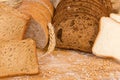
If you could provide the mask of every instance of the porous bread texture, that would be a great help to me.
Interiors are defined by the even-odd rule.
[[[10,7],[6,5],[0,3],[0,39],[5,40],[22,40],[24,36],[25,32],[27,28],[27,25],[29,18],[25,15]]]
[[[58,5],[56,9],[54,18],[53,19],[53,23],[55,27],[56,41],[56,47],[60,48],[71,49],[75,49],[87,52],[92,52],[92,47],[98,32],[99,26],[99,21],[102,16],[109,16],[109,12],[105,5],[98,1],[92,0],[62,0]],[[110,0],[109,2],[111,3]]]
[[[27,39],[25,40],[20,41],[18,40],[2,41],[0,41],[1,42],[0,47],[0,77],[16,76],[19,75],[37,74],[38,72],[38,61],[36,51],[36,47],[35,42],[31,39]]]

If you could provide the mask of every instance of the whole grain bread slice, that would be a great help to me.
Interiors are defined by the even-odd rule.
[[[28,21],[27,17],[25,15],[18,12],[12,8],[7,6],[3,4],[0,4],[0,39],[5,40],[19,40],[23,39],[25,31],[26,31],[27,27],[27,23]],[[22,16],[26,17],[25,19],[23,18],[22,17]]]
[[[5,77],[12,76],[21,75],[36,74],[38,73],[38,63],[36,51],[36,47],[35,42],[31,39],[28,39],[20,41],[18,40],[2,41],[0,43],[1,44],[0,47],[0,77]]]

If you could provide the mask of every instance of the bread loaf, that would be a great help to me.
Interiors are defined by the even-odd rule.
[[[42,49],[45,48],[48,43],[48,30],[47,26],[49,22],[50,24],[51,20],[51,19],[53,15],[53,9],[54,11],[52,3],[51,4],[50,0],[22,0],[20,4],[18,3],[20,5],[16,7],[14,7],[24,14],[26,14],[26,15],[31,17],[31,21],[30,19],[29,24],[24,37],[25,39],[27,38],[31,38],[36,41],[37,45],[37,47]],[[15,3],[19,2],[17,0],[15,1],[16,0],[12,1],[8,1],[8,0],[3,3],[5,3],[10,6],[12,5],[10,4],[14,5],[14,3]],[[11,4],[8,3],[11,2]],[[13,4],[12,3],[13,1]]]
[[[47,8],[47,7],[44,6],[44,5],[34,1],[30,0],[26,1],[24,1],[20,7],[17,9],[20,11],[23,13],[24,13],[31,16],[32,17],[29,23],[29,26],[25,35],[25,38],[31,38],[36,41],[37,45],[37,47],[42,49],[45,48],[48,43],[48,30],[47,25],[50,21],[51,23],[51,18],[53,13],[51,14]]]
[[[102,16],[109,16],[109,11],[112,11],[106,7],[105,4],[107,5],[107,3],[103,4],[98,1],[94,0],[62,0],[58,5],[56,9],[54,18],[53,19],[53,23],[55,27],[55,31],[56,35],[57,44],[56,46],[60,48],[73,49],[82,50],[80,51],[90,52],[92,51],[92,47],[95,39],[98,32],[99,21]],[[110,1],[108,2],[110,3]],[[108,5],[110,6],[112,5]]]
[[[36,51],[36,46],[34,41],[30,39],[26,39],[28,40],[24,40],[20,41],[19,40],[7,41],[0,41],[0,77],[5,77],[12,76],[21,75],[36,74],[38,73],[38,63]]]

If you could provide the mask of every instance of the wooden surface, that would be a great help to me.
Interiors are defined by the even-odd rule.
[[[119,63],[112,59],[106,59],[97,57],[89,53],[85,53],[78,51],[68,50],[64,50],[56,49],[51,55],[43,56],[45,52],[40,50],[37,50],[38,57],[39,61],[39,74],[35,75],[27,76],[29,75],[23,76],[14,77],[4,78],[0,79],[1,80],[120,80],[120,63]],[[119,12],[120,6],[120,0],[112,0],[113,6],[117,12]]]
[[[84,53],[79,51],[67,50],[62,50],[56,49],[51,55],[43,56],[44,54],[44,52],[39,50],[37,51],[38,53],[39,65],[39,69],[40,73],[36,75],[28,76],[23,76],[7,78],[0,79],[1,80],[116,80],[120,79],[120,64],[115,61],[116,60],[110,59],[105,59],[97,57],[89,53]]]

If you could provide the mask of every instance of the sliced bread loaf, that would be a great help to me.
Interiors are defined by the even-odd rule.
[[[120,47],[120,34],[119,36],[120,32],[120,23],[119,23],[112,19],[107,17],[102,17],[100,21],[100,27],[98,35],[95,41],[94,45],[92,49],[93,53],[94,54],[101,57],[111,57],[116,59],[120,61],[120,53],[119,55]]]
[[[74,2],[74,4],[69,4],[69,7],[67,6],[63,8],[60,12],[56,13],[55,14],[53,21],[53,22],[57,21],[56,24],[58,22],[59,24],[59,20],[63,18],[61,17],[64,17],[68,15],[68,13],[71,13],[74,11],[75,12],[81,12],[88,13],[94,16],[96,17],[94,18],[100,19],[101,16],[108,16],[107,12],[104,12],[100,9],[95,7],[97,6],[93,5],[89,4],[91,5],[88,4],[90,3],[82,2]],[[96,13],[96,15],[93,14]],[[90,8],[91,7],[93,8]],[[64,13],[64,14],[63,15],[63,13]],[[71,15],[72,14],[70,14],[70,15]]]
[[[32,18],[30,22],[29,21],[29,26],[27,31],[25,35],[25,38],[31,38],[35,40],[37,44],[37,47],[40,48],[45,48],[48,42],[48,30],[47,25],[49,21],[47,19],[44,15],[49,15],[45,13],[43,13],[42,9],[41,11],[41,6],[43,6],[38,3],[34,2],[24,2],[19,8],[20,11],[26,14],[31,16]],[[41,5],[37,7],[36,6],[36,5]]]
[[[97,34],[98,30],[98,20],[94,18],[94,17],[89,14],[83,13],[71,13],[75,15],[73,15],[70,17],[63,18],[63,20],[61,20],[61,22],[57,25],[56,26],[58,27],[55,27],[56,38],[57,42],[57,47],[62,48],[72,49],[76,49],[88,52],[91,51],[91,48],[94,40]],[[75,16],[78,15],[77,17]],[[64,26],[66,27],[63,27]]]
[[[33,40],[29,39],[21,41],[18,40],[16,41],[17,40],[9,41],[1,41],[0,44],[0,77],[14,76],[19,75],[37,74],[38,72],[38,62],[37,58],[36,49],[35,42]]]
[[[53,23],[55,27],[56,38],[57,42],[57,47],[61,48],[72,49],[77,49],[82,51],[91,52],[92,52],[92,47],[95,39],[98,32],[99,26],[99,21],[102,16],[109,16],[108,12],[104,5],[99,2],[97,2],[93,0],[62,0],[58,6],[57,6],[54,18],[53,19]]]

